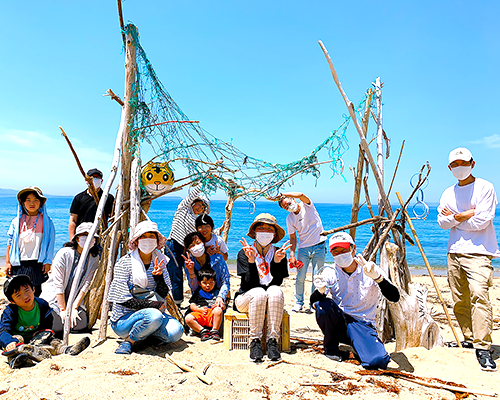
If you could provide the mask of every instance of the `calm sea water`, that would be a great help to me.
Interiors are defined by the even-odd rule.
[[[286,230],[286,217],[288,213],[278,207],[276,203],[263,201],[255,203],[255,211],[252,215],[253,208],[247,202],[235,202],[233,213],[232,224],[228,240],[229,258],[234,260],[241,247],[239,240],[246,235],[249,226],[257,214],[264,212],[268,212],[276,216],[279,224]],[[437,212],[435,206],[430,208],[430,213],[426,220],[413,220],[414,225],[427,257],[433,268],[446,268],[446,253],[448,233],[437,226]],[[67,227],[72,197],[49,197],[47,203],[48,213],[54,222],[56,230],[56,250],[60,248],[68,239]],[[351,205],[341,204],[317,203],[316,207],[322,219],[325,230],[345,225],[350,222]],[[178,198],[154,201],[148,214],[153,221],[157,223],[162,233],[167,236],[170,231],[172,218],[179,202]],[[0,256],[5,256],[7,238],[6,234],[11,221],[17,214],[17,199],[13,197],[0,197]],[[211,204],[211,214],[216,226],[220,226],[224,220],[225,210],[225,201],[215,199]],[[418,247],[407,244],[408,265],[415,267],[424,267],[424,263]],[[363,249],[371,237],[370,227],[364,226],[357,229],[356,240],[359,249]],[[498,211],[494,221],[497,237],[500,237],[500,213]],[[359,219],[370,218],[368,211],[365,206],[360,212]],[[500,270],[500,260],[493,260],[494,267]],[[333,261],[331,255],[327,253],[327,261]],[[407,233],[412,236],[411,232],[408,227]]]

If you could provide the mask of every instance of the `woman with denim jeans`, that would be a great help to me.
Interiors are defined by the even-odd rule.
[[[169,259],[159,251],[165,246],[166,239],[159,231],[156,223],[149,221],[144,221],[137,224],[129,244],[130,252],[119,260],[115,266],[113,280],[111,284],[108,300],[113,303],[113,312],[111,318],[111,327],[118,336],[125,339],[114,352],[118,354],[130,354],[134,343],[144,339],[151,335],[156,337],[166,343],[171,343],[179,340],[183,333],[183,327],[176,319],[165,313],[165,298],[171,289],[171,285],[166,266]],[[149,293],[154,292],[163,300],[154,300],[143,298],[139,293]]]

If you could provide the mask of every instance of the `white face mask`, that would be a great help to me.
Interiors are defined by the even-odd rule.
[[[256,232],[255,234],[257,242],[263,247],[265,247],[271,243],[274,238],[275,234],[270,232]]]
[[[288,211],[292,213],[295,213],[298,209],[298,204],[295,202],[293,202],[288,206],[287,211]]]
[[[205,247],[203,243],[199,243],[201,244],[196,245],[189,249],[189,252],[195,257],[201,257],[205,252]]]
[[[341,268],[346,268],[350,266],[354,260],[351,252],[347,252],[349,253],[344,253],[333,257],[334,259],[335,264],[339,266]]]
[[[78,244],[82,249],[85,245],[86,241],[88,237],[88,236],[85,235],[84,237],[83,235],[78,238]],[[92,238],[91,244],[90,247],[93,247],[95,243],[95,238]]]
[[[138,239],[138,247],[140,251],[146,254],[150,254],[157,246],[157,239],[155,238],[146,238],[142,239]]]
[[[451,169],[451,170],[455,178],[459,180],[464,180],[470,176],[472,168],[472,166],[458,166]]]
[[[96,190],[97,190],[101,187],[102,181],[102,180],[103,179],[94,177],[93,180],[93,184]]]

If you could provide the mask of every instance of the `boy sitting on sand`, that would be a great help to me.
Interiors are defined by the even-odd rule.
[[[221,340],[218,330],[222,321],[223,311],[221,307],[215,305],[218,291],[215,287],[216,279],[216,273],[211,267],[202,267],[197,273],[198,287],[189,301],[191,313],[186,315],[185,320],[187,325],[201,336],[201,341],[205,341],[210,339]]]
[[[18,275],[6,280],[4,284],[4,294],[10,302],[2,314],[0,321],[0,346],[5,350],[2,354],[8,357],[8,362],[11,368],[19,368],[25,366],[32,365],[34,361],[39,362],[54,355],[63,354],[77,355],[90,345],[90,340],[87,336],[72,346],[63,346],[62,341],[53,337],[54,332],[50,330],[53,320],[52,311],[48,304],[45,300],[34,296],[34,287],[28,275]]]

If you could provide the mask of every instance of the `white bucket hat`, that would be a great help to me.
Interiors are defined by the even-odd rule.
[[[87,233],[87,234],[91,231],[93,224],[89,222],[84,222],[77,226],[76,230],[75,231],[75,235],[72,237],[75,237],[83,233]],[[98,235],[97,230],[94,234],[95,239],[96,238],[99,238],[99,233]]]
[[[157,234],[158,238],[158,242],[157,249],[160,250],[165,246],[166,242],[166,238],[159,232],[157,224],[151,221],[147,220],[141,222],[137,224],[129,241],[129,249],[133,250],[137,249],[138,243],[137,245],[137,241],[144,233],[151,232]]]

